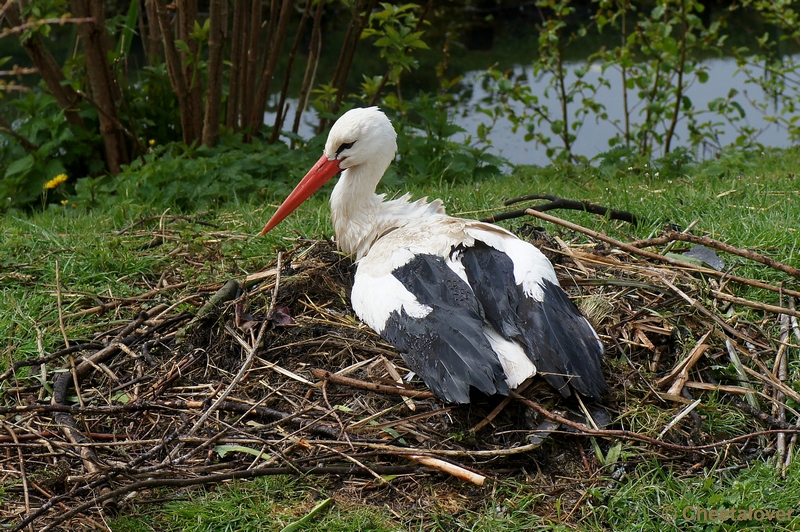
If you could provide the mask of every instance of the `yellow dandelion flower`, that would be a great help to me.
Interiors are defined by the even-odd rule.
[[[62,173],[56,176],[44,184],[44,189],[53,189],[68,180],[68,176]]]
[[[150,139],[149,141],[149,145],[152,146],[154,146],[156,143],[155,139]]]
[[[65,206],[70,202],[68,201],[70,200],[64,199],[60,201],[61,205],[65,205]]]

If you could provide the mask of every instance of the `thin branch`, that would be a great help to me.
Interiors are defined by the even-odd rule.
[[[316,368],[311,370],[312,374],[319,379],[326,381],[356,388],[381,393],[385,393],[420,399],[435,397],[431,392],[423,392],[411,389],[379,384],[371,382],[366,382],[332,373],[326,370]]]
[[[639,248],[656,246],[675,241],[683,241],[705,246],[755,261],[766,265],[800,279],[800,269],[793,267],[771,258],[753,251],[746,249],[738,248],[706,236],[700,236],[674,231],[669,231],[660,237],[632,242],[630,245]]]
[[[36,29],[43,26],[48,25],[83,24],[94,23],[95,17],[71,17],[68,13],[63,16],[58,18],[41,19],[31,20],[27,22],[11,26],[0,31],[0,39],[8,36],[21,34],[30,29]]]

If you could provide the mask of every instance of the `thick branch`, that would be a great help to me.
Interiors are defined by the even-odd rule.
[[[551,200],[549,203],[534,206],[529,208],[540,212],[557,209],[566,209],[583,211],[608,217],[610,219],[615,219],[625,221],[637,226],[640,222],[639,217],[629,212],[608,208],[585,201],[570,200],[547,194],[533,194],[510,199],[505,201],[503,205],[511,205],[520,202],[541,199]],[[485,218],[482,221],[491,223],[521,217],[526,215],[526,209],[523,209],[500,214]]]
[[[17,132],[13,130],[12,126],[2,117],[0,115],[0,132],[11,136],[16,139],[25,150],[29,152],[34,152],[39,149],[39,146],[33,143],[25,137]]]

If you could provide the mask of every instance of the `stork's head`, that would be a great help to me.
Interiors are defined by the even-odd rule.
[[[338,159],[338,166],[341,170],[363,164],[373,165],[382,164],[381,175],[392,161],[397,150],[395,130],[386,115],[376,107],[352,109],[341,116],[332,127],[325,145],[324,157],[330,161]]]
[[[395,130],[386,115],[376,107],[352,109],[341,116],[334,124],[329,134],[322,157],[315,164],[278,209],[260,233],[265,234],[276,226],[325,183],[338,173],[349,168],[363,170],[357,173],[365,179],[371,179],[375,182],[364,185],[374,187],[393,159],[397,150]]]

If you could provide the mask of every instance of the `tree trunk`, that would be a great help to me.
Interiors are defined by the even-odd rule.
[[[248,40],[248,28],[246,12],[247,4],[245,0],[234,0],[233,11],[233,18],[231,40],[231,48],[229,78],[227,102],[226,117],[225,123],[227,127],[238,131],[241,125],[240,116],[240,98],[242,89],[246,52],[246,44]]]
[[[227,28],[227,0],[210,0],[210,30],[208,42],[209,47],[207,92],[202,140],[204,145],[213,146],[216,142],[219,134],[221,109],[222,104],[223,50]]]
[[[167,68],[171,85],[178,100],[183,140],[185,144],[189,145],[199,138],[192,135],[194,129],[190,115],[191,111],[186,81],[181,66],[181,61],[175,43],[165,0],[154,0],[156,5],[159,26],[166,57]]]
[[[309,54],[306,68],[300,92],[298,98],[298,105],[295,115],[292,128],[292,132],[297,135],[302,115],[307,105],[310,89],[313,84],[321,50],[322,39],[321,28],[322,10],[324,6],[324,2],[319,2],[316,9],[312,30],[312,35],[309,47]],[[291,147],[294,148],[296,142],[292,138]]]
[[[255,84],[256,84],[261,31],[261,18],[262,0],[252,0],[249,37],[250,39],[246,54],[246,72],[242,86],[242,91],[240,99],[241,103],[241,114],[243,127],[249,124]]]
[[[359,42],[361,41],[361,36],[369,21],[369,18],[377,3],[377,0],[368,0],[368,4],[366,8],[363,12],[360,17],[356,13],[357,24],[352,45],[349,49],[345,59],[342,74],[338,81],[335,105],[332,111],[337,114],[341,102],[344,96],[344,92],[347,76],[351,68],[353,59]]]
[[[144,0],[144,6],[148,21],[147,28],[147,40],[145,45],[145,34],[143,30],[141,35],[143,43],[146,49],[148,65],[152,66],[162,62],[162,56],[160,52],[161,34],[158,19],[158,12],[156,4],[156,0]],[[140,12],[140,19],[143,17]]]
[[[187,44],[190,53],[181,52],[184,78],[187,86],[187,104],[189,108],[189,115],[188,120],[191,127],[191,140],[201,140],[203,128],[202,76],[196,64],[198,58],[199,44],[191,36],[198,12],[197,0],[177,0],[178,14],[178,38]]]
[[[339,77],[346,77],[343,70],[348,50],[350,46],[360,18],[360,9],[363,4],[363,0],[358,0],[356,4],[346,33],[341,46],[340,51],[331,81],[330,86],[335,87],[339,87]],[[327,118],[321,118],[317,128],[317,134],[321,133],[327,125]],[[333,108],[329,110],[333,113]]]
[[[108,36],[105,30],[105,22],[102,0],[72,0],[71,4],[74,15],[78,17],[95,17],[94,24],[82,24],[77,28],[83,45],[87,71],[94,102],[98,109],[98,116],[106,154],[106,163],[109,171],[115,175],[119,173],[122,165],[129,162],[124,136],[124,131],[119,121],[116,102],[121,98],[108,61]]]
[[[293,0],[283,0],[277,25],[277,29],[271,37],[269,47],[267,51],[268,57],[260,78],[254,106],[251,113],[250,122],[252,134],[257,134],[263,125],[266,106],[270,88],[278,58],[280,54],[291,14],[293,10]]]
[[[270,144],[274,144],[277,140],[280,134],[285,117],[285,110],[284,106],[288,91],[288,87],[291,79],[291,72],[295,57],[301,41],[304,29],[311,12],[312,4],[312,0],[306,0],[301,19],[296,33],[295,38],[289,53],[283,85],[282,86],[273,129],[269,141]]]
[[[369,20],[369,17],[378,0],[358,0],[354,9],[353,15],[343,43],[331,83],[336,89],[336,95],[334,103],[330,111],[336,113],[342,100],[347,76],[350,70],[357,46],[361,39],[361,35]],[[321,133],[328,125],[328,119],[322,118],[319,123],[316,133]]]

